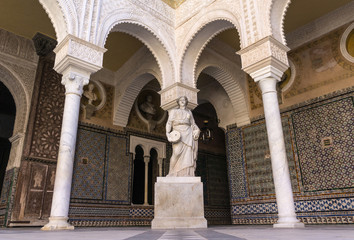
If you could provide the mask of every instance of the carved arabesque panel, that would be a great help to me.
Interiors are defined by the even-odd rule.
[[[57,159],[59,144],[61,127],[65,96],[64,95],[64,86],[60,84],[61,76],[53,70],[53,63],[46,62],[44,66],[39,96],[38,106],[35,123],[34,122],[33,138],[30,156],[51,159]]]

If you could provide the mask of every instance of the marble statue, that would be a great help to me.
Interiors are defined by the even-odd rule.
[[[177,98],[177,101],[179,107],[170,111],[168,120],[166,126],[166,134],[169,141],[172,142],[173,148],[173,153],[170,160],[170,166],[169,173],[166,177],[195,177],[196,162],[198,149],[198,140],[200,131],[198,127],[195,123],[192,113],[187,107],[188,103],[188,98],[184,96]]]

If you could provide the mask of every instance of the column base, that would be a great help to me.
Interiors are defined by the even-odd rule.
[[[68,218],[69,217],[49,217],[49,223],[48,223],[40,229],[44,231],[61,230],[74,230],[74,226],[73,226],[67,222]]]
[[[304,223],[300,222],[299,220],[295,218],[296,219],[288,219],[284,221],[284,219],[282,222],[282,219],[279,219],[277,223],[273,224],[273,228],[303,228],[305,227]]]

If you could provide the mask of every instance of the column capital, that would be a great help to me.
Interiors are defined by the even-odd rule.
[[[69,94],[75,94],[81,96],[83,92],[83,86],[87,85],[89,82],[89,77],[91,76],[86,74],[86,75],[72,71],[72,69],[70,69],[70,70],[65,72],[63,75],[61,83],[65,86],[66,92],[64,93]]]
[[[188,108],[192,110],[193,109],[198,105],[197,100],[197,93],[200,91],[197,89],[184,84],[180,83],[177,82],[163,89],[159,92],[161,96],[161,107],[165,110],[169,110],[174,108],[178,106],[176,99],[182,96],[186,96],[188,99]]]
[[[241,56],[242,64],[242,69],[252,77],[256,82],[262,79],[270,77],[280,81],[284,71],[289,68],[287,53],[290,49],[275,39],[271,36],[268,36],[237,52]]]
[[[107,50],[96,45],[81,39],[72,35],[68,34],[57,46],[54,50],[56,56],[54,70],[61,74],[69,67],[74,66],[82,72],[88,72],[90,76],[90,74],[95,72],[102,68],[103,54]]]
[[[146,155],[145,157],[144,155],[144,160],[145,164],[148,164],[150,161],[150,156]]]

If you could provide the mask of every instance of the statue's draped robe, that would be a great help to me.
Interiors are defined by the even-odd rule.
[[[199,133],[199,129],[195,123],[192,113],[189,109],[174,109],[170,111],[168,121],[166,125],[166,133],[168,134],[173,130],[180,132],[182,138],[177,143],[173,143],[173,153],[170,160],[170,168],[169,173],[167,176],[171,177],[182,176],[195,176],[194,171],[195,173],[197,155],[198,149],[198,140],[193,140],[193,132],[196,131]]]

